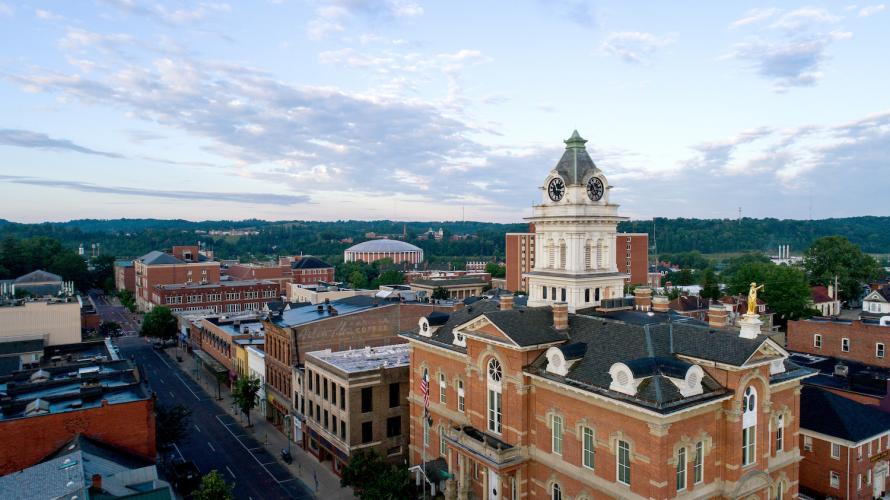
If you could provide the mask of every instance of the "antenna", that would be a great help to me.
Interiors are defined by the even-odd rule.
[[[739,225],[741,223],[742,213],[742,208],[740,205],[738,208],[738,221]]]

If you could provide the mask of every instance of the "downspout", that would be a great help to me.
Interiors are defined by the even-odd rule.
[[[847,462],[846,485],[846,498],[850,498],[850,484],[851,480],[850,473],[850,448],[851,447],[847,446],[848,453],[847,454]]]

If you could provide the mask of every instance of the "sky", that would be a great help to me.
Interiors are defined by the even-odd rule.
[[[139,218],[315,220],[359,219],[520,221],[541,198],[539,189],[575,128],[587,139],[591,156],[613,186],[610,197],[622,214],[639,220],[654,217],[734,218],[738,216],[813,219],[862,215],[890,215],[886,197],[890,179],[890,10],[883,3],[807,2],[599,2],[579,0],[446,1],[378,0],[255,0],[247,2],[124,0],[0,2],[0,218],[21,222],[60,221],[82,218]]]

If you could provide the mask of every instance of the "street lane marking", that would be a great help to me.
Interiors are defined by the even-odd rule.
[[[216,451],[212,444],[208,441],[207,443],[210,448],[213,452],[217,452]]]
[[[199,402],[201,400],[200,398],[188,385],[179,375],[180,374],[175,374],[176,378],[180,380],[189,392],[191,392],[196,398]]]
[[[193,425],[198,432],[202,432],[201,431],[197,424],[193,424]]]
[[[185,460],[183,455],[180,450],[176,444],[177,443],[173,443],[173,446],[174,448],[177,452],[182,460]]]
[[[161,383],[165,383],[164,379],[159,377],[159,379]]]
[[[175,400],[176,399],[174,393],[173,395],[172,391],[168,391],[171,397],[171,398]]]
[[[171,367],[163,358],[157,351],[152,351],[161,361],[167,368],[171,368]]]
[[[236,477],[235,475],[230,468],[226,465],[225,468],[229,473],[232,477],[234,480]]]
[[[251,453],[244,443],[236,439],[236,440],[244,449],[248,451],[250,455],[270,476],[277,483],[281,483],[266,467],[253,453]],[[229,428],[220,418],[220,416],[224,415],[228,416],[226,414],[216,415],[216,418],[224,427],[231,434],[235,437],[235,435]],[[290,474],[290,470],[286,472]]]

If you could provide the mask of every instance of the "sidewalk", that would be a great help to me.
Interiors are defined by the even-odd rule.
[[[216,383],[207,371],[199,370],[197,380],[193,371],[187,368],[191,356],[184,354],[184,363],[177,363],[175,359],[175,349],[170,349],[168,353],[171,364],[177,364],[182,372],[200,384],[224,413],[231,415],[257,440],[265,444],[265,448],[272,456],[279,457],[281,450],[288,447],[287,440],[284,435],[271,424],[255,409],[251,413],[252,427],[247,428],[247,419],[234,404],[230,391],[223,386],[220,391],[223,400],[215,400],[216,392]],[[278,461],[290,471],[293,476],[299,478],[317,497],[327,500],[356,500],[351,488],[342,488],[338,478],[327,464],[322,464],[292,441],[291,448],[293,463],[289,465]]]

